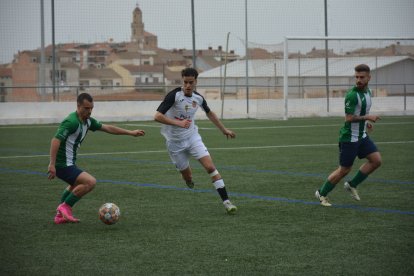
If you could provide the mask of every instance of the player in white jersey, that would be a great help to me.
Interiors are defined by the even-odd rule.
[[[345,122],[340,131],[339,142],[339,167],[329,175],[324,184],[315,193],[316,198],[320,201],[321,205],[329,207],[331,204],[327,198],[327,194],[334,189],[336,184],[342,179],[351,171],[353,163],[356,157],[361,159],[366,157],[367,161],[359,169],[355,176],[351,180],[344,183],[344,187],[356,201],[360,200],[356,187],[381,165],[381,156],[376,146],[366,133],[366,129],[372,129],[372,122],[375,122],[381,118],[376,115],[369,115],[371,104],[371,92],[368,86],[370,78],[370,69],[366,64],[361,64],[355,67],[355,73],[356,85],[348,91],[345,100]]]
[[[191,156],[198,160],[205,169],[211,178],[214,186],[219,194],[228,213],[233,214],[237,209],[230,201],[222,177],[216,168],[208,151],[203,142],[201,137],[198,132],[198,128],[195,122],[195,114],[199,107],[203,109],[207,117],[228,138],[236,138],[235,133],[225,127],[214,112],[210,110],[203,96],[194,90],[197,83],[198,72],[192,68],[187,68],[182,70],[181,74],[182,76],[183,86],[175,89],[168,93],[158,108],[154,118],[157,121],[163,124],[161,131],[166,140],[167,149],[171,159],[182,176],[189,188],[194,188],[194,183],[192,177],[192,171],[189,162],[189,157]]]

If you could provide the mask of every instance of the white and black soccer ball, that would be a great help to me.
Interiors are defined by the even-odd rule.
[[[121,215],[119,207],[116,204],[112,203],[104,203],[99,209],[99,219],[104,223],[108,225],[111,225],[117,223]]]

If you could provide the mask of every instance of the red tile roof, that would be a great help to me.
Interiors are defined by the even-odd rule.
[[[12,77],[12,69],[10,68],[1,68],[0,66],[0,77]]]

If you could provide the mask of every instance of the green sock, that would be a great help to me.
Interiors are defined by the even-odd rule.
[[[80,200],[80,198],[75,195],[71,192],[70,193],[67,197],[66,196],[65,203],[71,206],[72,208],[73,206],[76,202]]]
[[[363,173],[359,170],[358,171],[351,181],[349,182],[350,186],[355,188],[368,177],[368,175]]]
[[[327,196],[327,194],[335,188],[335,185],[330,182],[328,181],[330,180],[326,180],[326,182],[321,186],[323,187],[321,187],[319,192],[321,196]]]
[[[66,202],[65,201],[66,199],[71,192],[69,190],[65,189],[62,195],[60,203]]]

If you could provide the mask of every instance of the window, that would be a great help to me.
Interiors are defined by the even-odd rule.
[[[66,71],[64,70],[55,70],[55,80],[58,82],[62,81],[65,82],[67,81]],[[53,78],[53,70],[50,70],[50,79],[52,82]]]
[[[0,102],[5,102],[5,97],[7,93],[5,87],[4,89],[5,83],[1,82],[0,85]]]
[[[101,89],[111,89],[110,85],[111,86],[113,85],[113,81],[111,80],[101,80]]]
[[[80,90],[84,90],[86,86],[87,88],[89,85],[89,81],[87,80],[82,80],[84,81],[80,81],[79,86],[80,84]]]

